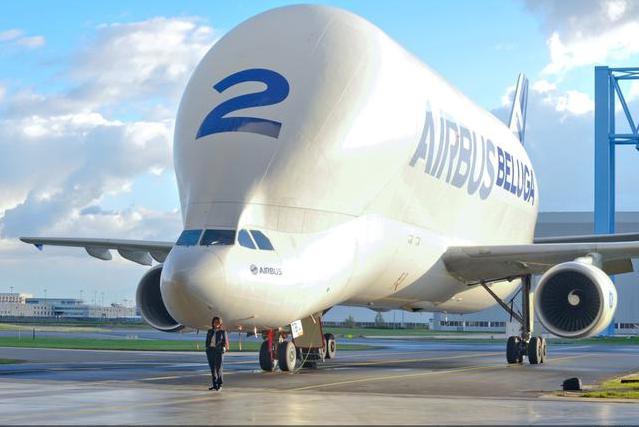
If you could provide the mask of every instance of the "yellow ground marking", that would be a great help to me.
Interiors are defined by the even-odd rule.
[[[500,364],[498,365],[477,365],[454,369],[413,373],[381,376],[362,378],[358,379],[341,381],[330,383],[319,384],[290,389],[286,391],[299,391],[351,384],[369,382],[388,380],[394,380],[404,378],[416,377],[443,374],[488,369],[498,368],[506,366],[508,367],[521,366],[519,365],[506,365]],[[594,354],[588,354],[586,355],[569,356],[550,359],[545,363],[591,356]]]
[[[338,359],[349,359],[363,357],[379,355],[389,356],[390,355],[399,355],[416,354],[420,354],[424,352],[424,350],[415,350],[410,351],[398,352],[383,352],[383,348],[378,350],[373,350],[362,353],[355,351],[356,354],[351,354],[350,355],[351,351],[342,350],[339,354]],[[426,351],[434,351],[432,350],[425,350]],[[339,346],[337,348],[339,351]]]
[[[387,364],[409,363],[429,361],[455,359],[472,357],[483,356],[493,356],[502,354],[502,352],[492,353],[475,353],[452,356],[442,356],[421,358],[409,359],[383,359],[365,362],[356,362],[340,364],[338,363],[327,365],[328,368],[337,367],[364,366]]]
[[[216,394],[209,392],[202,392],[200,397],[197,395],[181,399],[174,399],[143,403],[124,404],[108,406],[101,406],[75,410],[70,410],[66,408],[57,412],[59,414],[63,414],[67,419],[71,416],[98,413],[102,412],[105,413],[121,410],[123,411],[140,408],[173,405],[196,403],[215,399]],[[282,392],[291,392],[307,390],[340,385],[415,377],[450,373],[453,374],[461,372],[475,371],[505,367],[516,367],[521,365],[500,365],[477,365],[441,371],[432,371],[417,373],[392,375],[364,378],[359,379],[314,385],[279,391]],[[34,414],[22,414],[17,416],[2,417],[3,421],[9,423],[13,421],[17,421],[29,419]],[[571,356],[549,359],[548,362],[554,362],[592,356],[602,356],[592,353],[588,354]],[[57,415],[55,412],[48,412],[47,416]],[[115,382],[118,380],[110,380]]]

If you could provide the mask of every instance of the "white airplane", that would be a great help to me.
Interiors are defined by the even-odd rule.
[[[225,35],[204,56],[187,84],[177,116],[173,153],[185,229],[175,243],[105,239],[22,237],[30,244],[84,247],[90,255],[108,261],[114,248],[125,258],[147,266],[158,261],[140,280],[136,301],[147,324],[168,333],[186,328],[207,329],[213,316],[221,316],[230,327],[263,332],[265,339],[259,355],[263,370],[292,370],[297,365],[335,357],[335,337],[322,335],[321,315],[335,305],[365,306],[374,309],[461,313],[476,312],[498,303],[522,324],[520,335],[509,337],[506,350],[508,363],[542,363],[547,352],[544,338],[532,335],[533,301],[531,274],[542,274],[534,295],[536,315],[549,332],[560,337],[575,338],[597,335],[611,323],[617,304],[617,293],[609,275],[632,271],[631,258],[639,255],[639,235],[582,236],[533,240],[540,195],[536,175],[523,145],[526,115],[527,81],[523,74],[518,80],[509,126],[480,108],[372,24],[351,13],[330,7],[302,5],[278,8],[249,19]],[[521,314],[512,310],[505,300],[517,290],[523,291]]]

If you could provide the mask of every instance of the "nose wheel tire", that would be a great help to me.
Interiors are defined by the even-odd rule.
[[[270,372],[274,370],[274,362],[271,356],[271,354],[268,341],[265,341],[260,345],[259,358],[260,367],[263,371]]]
[[[290,341],[286,341],[278,344],[278,362],[279,366],[282,371],[293,371],[295,368],[297,360],[297,352],[294,343]]]
[[[336,342],[334,337],[333,334],[328,333],[324,335],[325,341],[325,359],[334,359],[336,356]]]

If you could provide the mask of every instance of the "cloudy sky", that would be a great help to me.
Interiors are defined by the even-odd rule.
[[[284,1],[84,2],[49,3],[22,0],[3,4],[0,24],[0,291],[18,290],[41,295],[46,288],[49,296],[80,296],[81,291],[87,300],[104,293],[105,302],[133,299],[135,287],[145,268],[119,259],[106,263],[86,256],[82,249],[46,248],[44,254],[16,241],[19,235],[39,235],[175,239],[181,227],[171,150],[174,119],[179,97],[194,66],[215,41],[240,22],[264,10],[289,3]],[[614,66],[639,66],[639,1],[621,0],[496,0],[375,2],[362,0],[324,2],[348,9],[372,21],[483,107],[504,118],[518,71],[527,73],[531,82],[526,144],[540,180],[542,210],[591,210],[593,202],[593,66],[599,64]],[[629,146],[618,151],[618,210],[639,210],[639,198],[634,190],[639,154]],[[624,88],[637,109],[639,83]]]

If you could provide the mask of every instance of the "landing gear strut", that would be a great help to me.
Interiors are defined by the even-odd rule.
[[[277,367],[286,372],[293,371],[300,367],[307,368],[315,368],[317,364],[336,357],[336,342],[334,336],[328,333],[322,335],[321,322],[321,316],[315,316],[311,323],[306,321],[305,334],[289,341],[286,331],[280,330],[277,336],[273,328],[262,333],[264,340],[261,345],[259,355],[260,368],[264,371],[271,372]]]
[[[506,349],[506,359],[509,364],[522,363],[525,355],[530,364],[537,364],[544,363],[547,354],[546,345],[546,340],[540,336],[532,336],[534,323],[534,318],[532,310],[532,302],[533,296],[531,288],[531,275],[526,275],[521,278],[522,282],[520,291],[522,292],[522,308],[521,313],[516,312],[489,288],[485,283],[481,283],[482,287],[510,314],[510,316],[519,322],[521,326],[521,332],[519,336],[512,336],[508,337]]]

